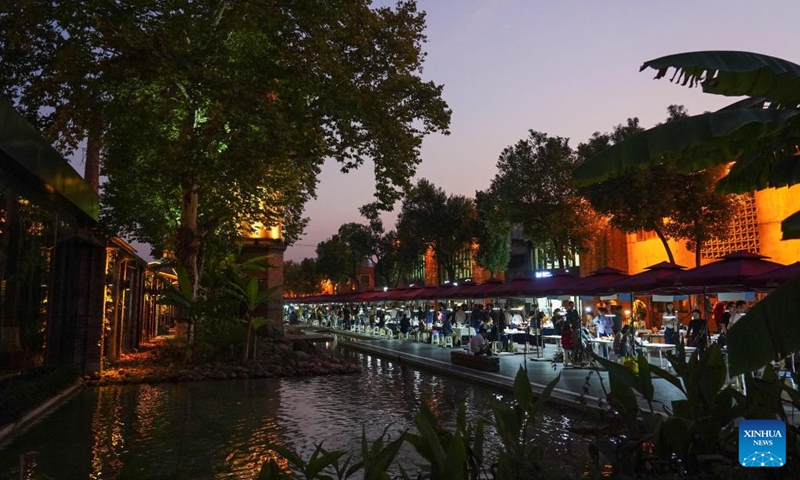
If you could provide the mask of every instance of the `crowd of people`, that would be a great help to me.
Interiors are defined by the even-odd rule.
[[[413,305],[374,306],[363,304],[320,306],[291,309],[286,313],[289,325],[304,322],[348,330],[354,327],[372,330],[376,327],[390,331],[394,334],[412,335],[437,331],[441,337],[452,337],[453,346],[462,345],[462,330],[470,326],[475,332],[469,336],[469,350],[475,355],[492,355],[492,344],[497,341],[504,352],[512,341],[506,330],[523,331],[535,343],[539,344],[542,325],[547,317],[535,307],[527,311],[523,308],[512,309],[509,305],[457,304],[447,309],[445,302],[434,305]],[[625,322],[620,309],[602,305],[584,315],[577,310],[574,302],[566,301],[561,308],[555,308],[548,322],[560,338],[564,364],[582,365],[590,362],[587,352],[593,350],[593,339],[614,340],[610,354],[616,359],[635,356],[642,347],[641,331],[637,330],[632,322]],[[710,332],[708,321],[699,309],[693,309],[687,318],[682,319],[671,302],[665,303],[661,315],[661,328],[664,344],[676,344],[682,338],[685,345],[703,350],[713,341],[724,346],[726,333],[743,317],[747,309],[746,301],[724,303],[719,301],[710,313],[719,332]],[[428,342],[434,335],[427,335]]]

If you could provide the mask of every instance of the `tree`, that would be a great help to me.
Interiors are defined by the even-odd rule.
[[[234,241],[243,225],[282,223],[289,243],[303,230],[302,206],[314,193],[323,159],[334,158],[346,173],[371,159],[375,166],[377,199],[384,208],[394,203],[414,173],[423,136],[431,132],[446,131],[451,113],[441,98],[442,87],[421,80],[425,19],[413,1],[400,1],[395,8],[371,8],[367,0],[292,2],[278,8],[253,1],[187,2],[177,6],[151,0],[123,6],[110,0],[61,2],[24,0],[22,15],[0,14],[6,34],[0,40],[0,58],[13,70],[2,90],[41,127],[71,146],[86,136],[94,120],[101,130],[105,176],[103,219],[122,234],[174,252],[179,263],[186,268],[196,296],[208,241],[214,237]],[[52,109],[52,116],[37,115]]]
[[[585,247],[592,232],[584,220],[592,214],[591,209],[578,195],[572,181],[571,173],[578,160],[570,146],[568,138],[551,137],[544,133],[531,130],[528,137],[503,150],[497,163],[498,172],[489,187],[489,193],[496,201],[505,218],[509,223],[521,226],[527,239],[546,250],[550,250],[562,269],[565,264],[565,259],[569,254]]]
[[[457,280],[456,271],[461,266],[458,254],[471,247],[474,235],[475,207],[472,199],[459,195],[447,195],[444,190],[435,186],[427,179],[420,179],[418,183],[403,200],[401,211],[398,217],[397,228],[401,244],[405,243],[411,246],[420,244],[427,248],[431,248],[436,261],[445,271],[449,280]]]
[[[361,286],[359,275],[360,268],[368,258],[372,251],[371,238],[371,232],[367,226],[352,222],[340,226],[337,233],[330,238],[319,243],[316,249],[317,257],[317,265],[319,273],[335,284],[350,283],[360,290]]]
[[[500,213],[500,208],[493,200],[489,192],[477,191],[475,199],[477,214],[475,236],[478,247],[475,258],[478,265],[489,271],[492,279],[496,272],[505,270],[508,266],[510,259],[510,225]]]
[[[665,225],[665,232],[673,238],[687,239],[686,247],[695,253],[695,266],[700,266],[701,262],[703,245],[710,240],[723,237],[728,234],[732,212],[736,212],[739,202],[737,196],[720,194],[715,189],[716,183],[724,174],[723,167],[716,167],[689,174],[681,175],[682,180],[681,184],[674,187],[674,209]]]
[[[315,258],[305,258],[299,263],[292,261],[285,261],[283,268],[284,276],[283,287],[284,291],[299,295],[309,295],[318,293],[322,279],[318,271],[317,262]]]
[[[631,170],[602,182],[579,189],[596,211],[608,217],[612,226],[630,234],[642,230],[655,232],[662,244],[670,262],[675,263],[674,255],[669,245],[664,220],[673,215],[675,208],[675,197],[678,190],[683,184],[682,177],[674,166],[659,165],[654,167]],[[595,132],[588,142],[580,144],[577,148],[578,156],[582,163],[609,147],[643,131],[638,118],[629,118],[625,124],[619,124],[609,133]],[[667,108],[669,116],[667,121],[671,121],[686,115],[684,106],[671,105]]]

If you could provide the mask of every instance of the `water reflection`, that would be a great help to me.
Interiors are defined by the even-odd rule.
[[[20,436],[11,444],[0,448],[0,478],[18,478],[19,454],[36,449],[38,473],[60,479],[137,479],[158,478],[249,479],[256,477],[261,463],[275,455],[266,448],[268,443],[285,445],[308,456],[321,442],[328,451],[335,449],[358,452],[363,428],[368,439],[374,439],[387,428],[393,439],[401,432],[413,429],[413,419],[423,404],[427,405],[446,427],[454,427],[456,407],[464,403],[469,421],[489,418],[488,402],[495,397],[507,402],[506,397],[448,378],[440,378],[391,361],[358,355],[364,371],[359,375],[318,377],[305,379],[268,379],[113,387],[87,388],[56,412]],[[565,463],[573,454],[586,455],[586,441],[568,434],[573,421],[556,410],[550,410],[539,423],[540,436],[547,457]],[[410,468],[419,463],[417,453],[405,446],[398,457]],[[486,446],[501,444],[495,430],[488,428]]]

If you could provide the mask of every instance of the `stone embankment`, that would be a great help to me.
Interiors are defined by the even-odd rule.
[[[191,351],[188,347],[182,348],[171,341],[161,339],[147,345],[140,351],[125,355],[111,368],[106,369],[102,374],[84,377],[86,385],[119,385],[145,383],[183,382],[209,380],[311,376],[359,373],[361,368],[356,364],[346,360],[334,352],[314,347],[312,343],[300,342],[263,340],[258,347],[259,351],[256,361],[244,363],[237,361],[219,361],[197,362],[191,360]]]

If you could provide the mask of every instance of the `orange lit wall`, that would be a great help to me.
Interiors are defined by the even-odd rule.
[[[783,220],[800,209],[800,184],[792,187],[776,189],[767,189],[755,193],[760,253],[781,264],[789,264],[800,261],[800,240],[782,240],[780,225]],[[658,237],[642,241],[636,241],[636,234],[627,235],[628,273],[633,274],[641,272],[646,267],[669,259]],[[695,267],[695,255],[685,247],[685,241],[669,241],[676,263],[691,268]],[[702,264],[711,263],[712,259],[703,259]],[[582,258],[582,271],[584,263],[589,261]]]

